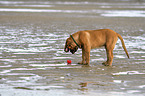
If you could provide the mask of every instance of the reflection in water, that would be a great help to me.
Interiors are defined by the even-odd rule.
[[[81,88],[78,89],[82,91],[87,91],[89,89],[87,87],[88,83],[86,81],[85,83],[81,83],[79,84]]]
[[[78,84],[82,86],[80,87],[87,87],[88,83],[89,82],[84,82],[86,83],[82,83]]]

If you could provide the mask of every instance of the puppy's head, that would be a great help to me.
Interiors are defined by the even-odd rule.
[[[64,50],[65,52],[69,52],[69,51],[73,54],[78,50],[78,46],[76,45],[72,39],[73,38],[68,38],[66,41]]]

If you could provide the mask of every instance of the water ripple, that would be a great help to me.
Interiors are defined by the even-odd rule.
[[[112,3],[108,2],[85,2],[75,1],[71,2],[44,1],[29,0],[13,1],[0,1],[0,15],[2,19],[0,19],[0,73],[0,95],[8,96],[7,93],[14,91],[12,95],[16,95],[18,90],[22,92],[28,92],[28,90],[35,93],[34,95],[40,92],[43,92],[42,96],[46,92],[50,92],[50,94],[53,90],[59,89],[72,90],[64,93],[68,93],[63,95],[66,95],[75,91],[76,93],[80,92],[80,95],[86,95],[83,89],[89,89],[88,94],[92,93],[89,91],[93,90],[96,96],[96,90],[103,90],[101,94],[104,92],[104,89],[112,94],[118,95],[117,90],[122,94],[126,94],[123,92],[134,93],[138,92],[144,93],[145,84],[144,86],[144,77],[145,73],[144,69],[145,59],[145,40],[144,27],[142,27],[144,23],[138,21],[143,21],[143,17],[145,17],[145,13],[144,8],[145,3],[137,3],[131,2],[127,0],[121,2],[118,0]],[[106,51],[104,48],[91,50],[90,60],[91,62],[90,67],[76,64],[81,61],[82,52],[80,49],[73,55],[70,53],[64,53],[64,47],[66,38],[71,34],[80,30],[93,29],[97,28],[113,28],[118,30],[124,30],[122,32],[126,47],[131,58],[127,59],[119,39],[113,51],[114,55],[113,67],[102,66],[101,63],[106,60]],[[79,82],[93,82],[88,86],[80,88]],[[72,60],[72,64],[67,64],[68,59]],[[93,83],[95,82],[101,82],[106,84]],[[55,93],[60,94],[60,91]],[[131,23],[136,21],[138,23]],[[86,23],[87,20],[90,23]]]

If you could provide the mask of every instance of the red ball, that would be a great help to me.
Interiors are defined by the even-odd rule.
[[[67,60],[67,64],[71,64],[71,60]]]

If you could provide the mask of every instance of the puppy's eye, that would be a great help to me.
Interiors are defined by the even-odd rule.
[[[71,48],[71,45],[68,45],[68,48]]]
[[[71,47],[72,49],[72,45],[68,45],[69,50]]]

